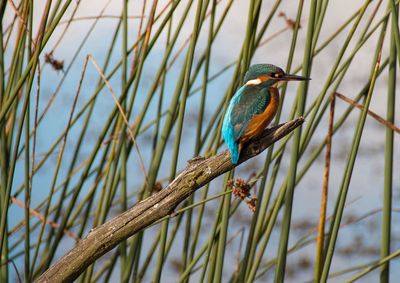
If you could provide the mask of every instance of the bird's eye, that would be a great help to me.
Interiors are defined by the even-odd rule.
[[[275,73],[274,72],[273,77],[278,78],[281,76],[279,73]]]

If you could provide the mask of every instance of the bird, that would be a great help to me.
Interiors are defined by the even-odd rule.
[[[240,153],[244,145],[250,140],[259,137],[262,132],[270,123],[276,114],[279,106],[279,94],[278,87],[279,83],[289,81],[303,81],[311,79],[303,76],[287,74],[280,68],[271,64],[256,64],[251,66],[246,73],[244,79],[244,84],[236,92],[230,101],[224,116],[222,128],[222,133],[224,140],[227,145],[231,155],[231,160],[233,164],[238,164]]]

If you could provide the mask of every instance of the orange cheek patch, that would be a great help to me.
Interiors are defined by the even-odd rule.
[[[259,79],[263,82],[268,80],[272,78],[266,75],[262,75],[257,78]]]

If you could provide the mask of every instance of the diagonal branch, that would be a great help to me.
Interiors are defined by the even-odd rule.
[[[119,215],[100,226],[95,228],[70,251],[60,259],[40,276],[37,282],[70,282],[77,278],[89,265],[123,241],[149,226],[156,221],[168,215],[173,212],[176,206],[192,194],[198,189],[205,185],[220,175],[238,166],[231,163],[230,155],[228,151],[224,152],[206,159],[201,157],[195,158],[189,161],[187,167],[164,189],[140,202],[125,212]],[[272,144],[288,134],[304,122],[304,118],[300,117],[286,123],[265,130],[261,137],[249,143],[243,150],[238,164],[242,163],[251,158],[259,154]]]

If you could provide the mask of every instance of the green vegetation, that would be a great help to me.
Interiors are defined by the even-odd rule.
[[[133,236],[92,265],[79,277],[78,282],[106,281],[111,278],[125,282],[222,282],[252,282],[258,279],[283,282],[293,273],[289,258],[306,249],[308,256],[296,271],[305,279],[323,282],[335,276],[352,281],[374,272],[382,282],[390,282],[390,262],[400,255],[391,245],[394,190],[395,134],[400,132],[395,126],[396,71],[400,60],[400,35],[398,21],[398,1],[353,1],[354,13],[345,17],[334,10],[334,1],[235,1],[231,0],[143,1],[114,1],[58,0],[34,1],[1,1],[0,90],[0,282],[33,281],[91,230],[170,183],[185,166],[186,160],[199,155],[207,157],[225,149],[220,132],[224,110],[251,63],[284,63],[281,67],[290,73],[311,77],[313,81],[281,86],[281,103],[275,123],[280,123],[298,116],[305,116],[305,123],[262,155],[208,184],[186,200],[174,215]],[[377,154],[384,160],[382,182],[373,184],[381,193],[380,210],[370,207],[353,220],[344,222],[350,191],[357,188],[352,182],[355,176],[371,174],[356,169],[362,146],[374,142],[368,122],[374,119],[375,130],[384,133],[379,139],[384,146]],[[377,212],[381,212],[375,250],[369,261],[333,268],[343,225],[356,225]],[[325,234],[317,236],[317,222],[300,234],[293,230],[297,193],[307,175],[318,181],[312,191],[320,197],[323,184],[329,189],[322,202],[328,204],[326,216],[322,206],[320,219],[326,219]],[[322,161],[331,151],[345,150],[342,167]],[[231,194],[237,187],[251,185],[250,197],[238,198]],[[224,44],[224,38],[237,36],[236,46]],[[382,118],[369,110],[385,105]],[[232,61],[217,57],[224,51],[234,56]],[[244,34],[233,34],[233,27],[243,26]],[[113,5],[121,8],[112,16],[107,10]],[[319,211],[314,210],[311,219],[318,219]],[[60,53],[70,55],[68,60],[58,57]],[[332,136],[328,136],[329,120],[332,124]],[[238,219],[244,215],[247,220],[244,224]]]

